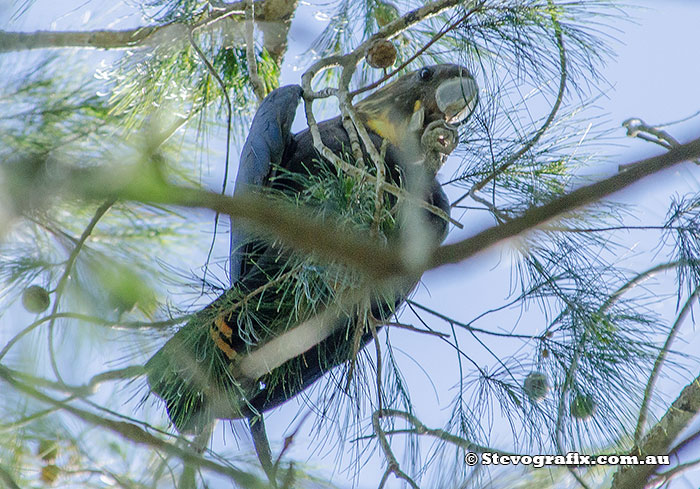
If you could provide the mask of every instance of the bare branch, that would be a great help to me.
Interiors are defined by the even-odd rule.
[[[681,325],[689,313],[693,304],[700,294],[700,288],[696,288],[687,300],[668,334],[666,340],[657,357],[647,383],[634,435],[634,442],[639,445],[647,419],[648,408],[658,375],[668,353]]]
[[[437,248],[428,258],[427,263],[415,268],[415,263],[407,264],[396,251],[365,233],[352,233],[331,220],[315,218],[302,210],[286,205],[277,204],[260,195],[250,195],[229,197],[206,191],[154,182],[143,175],[143,168],[139,168],[139,178],[130,177],[130,171],[119,177],[104,171],[75,170],[67,180],[74,194],[101,199],[106,197],[188,207],[204,207],[239,218],[257,234],[272,236],[299,250],[316,253],[322,258],[352,266],[371,277],[383,279],[415,274],[447,264],[463,261],[496,244],[525,232],[533,230],[544,223],[609,196],[649,176],[680,163],[700,156],[700,139],[696,139],[664,154],[639,161],[628,170],[596,183],[579,188],[545,205],[528,210],[522,216],[500,225],[489,228],[469,238]]]
[[[150,181],[143,173],[143,166],[136,170],[140,176],[136,178],[130,176],[131,171],[119,177],[109,173],[76,170],[69,179],[74,194],[98,198],[107,195],[117,197],[122,200],[131,200],[195,208],[202,207],[233,216],[247,226],[257,235],[272,237],[302,251],[315,253],[323,259],[344,263],[377,279],[382,279],[411,274],[402,258],[385,244],[364,233],[352,232],[329,219],[318,218],[296,207],[275,202],[264,196],[252,193],[230,197],[207,191]]]
[[[490,452],[505,455],[512,455],[512,453],[477,444],[441,429],[430,428],[425,425],[415,416],[409,413],[402,411],[390,409],[386,409],[381,411],[377,411],[373,414],[373,418],[393,417],[402,419],[412,425],[414,434],[431,436],[466,450],[478,452]]]
[[[169,25],[161,27],[153,26],[125,30],[79,31],[51,31],[17,32],[0,31],[0,53],[24,50],[73,47],[103,49],[132,49],[138,47],[147,47],[149,38],[156,32],[164,32],[170,29],[182,34],[181,25],[173,28]]]
[[[410,485],[412,489],[420,489],[414,480],[401,470],[398,462],[391,448],[391,444],[388,440],[380,422],[380,418],[389,414],[389,410],[382,410],[373,412],[372,420],[374,431],[378,438],[381,447],[387,461],[387,468],[380,482],[379,489],[382,489],[386,483],[390,474],[394,474],[398,478],[404,480]]]
[[[666,454],[676,438],[685,429],[700,410],[700,377],[696,377],[692,382],[685,387],[679,396],[671,405],[665,414],[641,441],[630,452],[641,456]],[[657,465],[648,464],[646,465],[624,466],[620,467],[613,477],[611,489],[636,489],[644,486],[657,469]]]
[[[245,29],[246,51],[246,57],[248,66],[249,78],[255,94],[260,103],[265,96],[265,90],[262,81],[259,76],[258,72],[257,61],[255,57],[255,42],[254,21],[255,17],[253,0],[246,0],[245,5]]]
[[[627,136],[640,139],[657,144],[667,149],[678,147],[680,144],[675,138],[665,131],[656,126],[652,126],[638,118],[631,118],[624,121],[621,125],[627,129]],[[618,167],[619,171],[627,170],[631,164],[623,164]],[[697,159],[694,163],[700,164]]]
[[[523,233],[562,215],[593,203],[628,187],[649,176],[671,167],[679,163],[700,157],[700,139],[695,139],[664,154],[639,161],[631,165],[630,169],[601,181],[578,189],[545,205],[528,210],[521,216],[501,225],[489,228],[474,236],[453,244],[445,245],[436,250],[426,268],[430,269],[449,263],[456,263],[469,258],[495,244]]]
[[[214,9],[202,19],[189,26],[180,22],[173,22],[162,25],[145,26],[124,30],[60,31],[13,32],[5,31],[0,31],[0,53],[6,52],[35,49],[60,48],[128,49],[144,48],[172,41],[178,39],[186,39],[188,30],[192,28],[207,28],[224,19],[239,21],[243,20],[245,1],[226,4],[221,8]],[[274,0],[259,1],[262,5],[262,13],[255,18],[259,22],[287,22],[291,16],[288,11],[277,9],[266,9],[264,5],[268,2],[279,3]],[[284,16],[276,18],[272,15],[268,19],[266,12]],[[275,50],[279,53],[279,47]]]
[[[121,30],[60,31],[13,32],[0,30],[0,53],[35,49],[80,48],[113,50],[128,49],[142,49],[179,40],[186,39],[188,30],[192,28],[199,29],[209,28],[218,22],[228,19],[232,25],[225,28],[230,36],[234,26],[239,28],[242,34],[246,0],[224,4],[219,8],[214,9],[202,19],[190,25],[179,22],[173,22],[161,25],[153,25]],[[292,17],[297,7],[298,1],[272,0],[260,0],[255,2],[258,12],[254,20],[264,35],[264,45],[275,61],[280,63],[287,47],[287,37]]]

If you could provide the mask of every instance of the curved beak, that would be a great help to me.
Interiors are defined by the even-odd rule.
[[[478,99],[478,86],[472,78],[466,77],[458,77],[449,79],[441,83],[438,87],[435,93],[435,97],[438,108],[445,115],[445,119],[448,123],[457,125],[465,121],[471,114],[476,106]]]

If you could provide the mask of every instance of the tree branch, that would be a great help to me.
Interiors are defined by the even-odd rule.
[[[647,455],[660,455],[668,453],[672,443],[687,426],[700,410],[700,377],[696,377],[693,381],[684,388],[680,395],[671,405],[663,417],[630,452],[643,457]],[[657,469],[658,465],[636,465],[634,466],[623,466],[614,474],[611,489],[635,489],[644,487],[649,479]]]
[[[700,139],[696,139],[688,143],[672,149],[666,153],[636,162],[627,170],[599,182],[579,188],[545,205],[528,210],[521,216],[501,225],[489,228],[474,236],[453,244],[445,245],[436,250],[425,268],[430,269],[451,263],[458,263],[502,241],[533,229],[548,221],[607,197],[636,183],[644,178],[671,167],[679,163],[700,157]]]
[[[178,447],[156,437],[135,425],[130,423],[108,419],[53,398],[28,385],[21,383],[4,367],[0,365],[0,378],[21,392],[39,401],[59,408],[86,423],[104,428],[138,445],[145,445],[181,459],[186,463],[191,463],[230,478],[243,487],[262,488],[267,487],[258,478],[244,471],[231,467],[227,467],[206,459],[188,450]]]
[[[0,31],[0,53],[25,50],[69,47],[103,49],[130,49],[151,45],[148,41],[151,36],[157,32],[164,32],[171,29],[171,25],[164,26],[151,26],[125,30],[102,30],[86,32],[82,31],[50,31],[18,32]]]
[[[63,274],[61,276],[56,287],[54,297],[54,302],[50,316],[52,317],[48,325],[48,340],[51,366],[58,381],[63,382],[55,357],[53,345],[53,337],[55,322],[55,318],[59,308],[64,290],[73,269],[75,263],[87,240],[96,226],[104,215],[114,204],[114,200],[108,199],[100,205],[81,235],[70,254],[66,262]]]
[[[74,319],[99,325],[113,327],[116,329],[131,329],[135,330],[152,328],[157,329],[161,329],[181,323],[188,319],[189,315],[151,322],[136,321],[119,323],[112,320],[108,320],[93,316],[78,313],[62,312],[63,313],[49,314],[38,319],[26,327],[5,344],[0,352],[0,361],[4,357],[11,348],[15,344],[22,338],[42,324],[46,322],[61,318]]]
[[[208,191],[172,185],[157,180],[158,176],[150,177],[144,174],[144,167],[140,166],[121,175],[106,171],[74,170],[67,183],[72,194],[96,198],[110,196],[123,200],[129,200],[194,208],[206,208],[235,217],[252,230],[256,235],[278,239],[289,246],[310,253],[315,253],[323,259],[344,263],[378,280],[409,274],[402,258],[385,244],[363,233],[353,232],[329,219],[318,218],[299,208],[273,201],[267,197],[253,193],[230,197]]]
[[[0,53],[38,49],[69,48],[110,49],[139,49],[187,38],[187,31],[192,28],[207,28],[219,21],[228,18],[237,23],[244,22],[245,1],[239,1],[214,9],[202,19],[192,24],[187,25],[181,22],[172,22],[161,25],[153,25],[121,30],[65,31],[47,31],[23,32],[0,31]],[[260,0],[255,2],[256,10],[255,22],[260,24],[265,36],[265,44],[274,59],[279,63],[286,49],[287,43],[286,39],[291,18],[296,8],[297,2],[286,2],[282,0]]]
[[[407,264],[395,250],[364,233],[352,232],[329,219],[317,218],[298,208],[273,202],[268,198],[256,194],[228,197],[212,192],[167,184],[156,174],[150,179],[143,167],[117,175],[104,169],[90,170],[75,170],[69,174],[65,183],[72,195],[101,199],[112,198],[195,208],[207,208],[239,218],[257,234],[275,238],[298,250],[315,253],[323,259],[346,264],[376,279],[382,279],[417,274],[447,264],[461,262],[496,244],[525,232],[533,230],[544,223],[618,192],[649,176],[687,160],[700,157],[700,138],[663,154],[639,161],[628,170],[596,183],[579,188],[545,205],[528,210],[521,216],[501,225],[491,227],[471,237],[455,243],[441,246],[431,253],[424,264]],[[54,192],[60,182],[54,180]]]
[[[647,383],[634,435],[634,441],[637,445],[641,440],[642,434],[646,423],[649,405],[658,376],[668,353],[681,325],[689,313],[693,304],[700,294],[700,288],[696,288],[687,300],[680,312],[667,336],[666,340],[657,357]]]

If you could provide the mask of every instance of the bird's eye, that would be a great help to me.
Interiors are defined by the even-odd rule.
[[[422,81],[427,81],[431,79],[433,73],[431,69],[427,68],[424,68],[420,70],[419,75]]]

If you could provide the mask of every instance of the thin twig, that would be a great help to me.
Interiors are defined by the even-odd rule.
[[[133,424],[104,418],[88,411],[78,408],[49,396],[31,386],[20,383],[15,377],[11,375],[5,367],[0,366],[0,378],[19,391],[39,401],[59,408],[88,424],[101,427],[139,445],[144,445],[163,452],[171,456],[177,457],[187,463],[191,463],[230,478],[238,484],[244,487],[258,488],[262,489],[267,486],[256,477],[244,471],[228,466],[224,466],[203,457],[191,451],[173,445],[153,435]]]
[[[432,37],[428,42],[423,45],[414,53],[396,68],[382,77],[378,80],[366,86],[360,88],[349,93],[349,98],[351,99],[360,94],[373,89],[379,86],[383,83],[402,71],[407,66],[416,59],[446,34],[454,30],[476,13],[483,7],[485,1],[482,1],[479,5],[475,6],[470,9],[456,21],[451,24],[446,26]],[[393,35],[399,35],[397,33]]]
[[[412,425],[414,434],[430,436],[451,444],[468,451],[472,451],[482,453],[486,452],[495,453],[502,455],[514,455],[514,453],[500,450],[490,447],[477,444],[441,429],[430,428],[425,425],[413,414],[403,411],[391,409],[386,409],[382,411],[375,411],[373,414],[373,427],[378,424],[379,419],[387,417],[402,419]],[[384,434],[387,434],[383,430],[379,430]]]
[[[514,333],[505,333],[487,330],[473,326],[472,323],[483,316],[479,316],[469,323],[465,323],[457,320],[419,303],[409,299],[407,302],[416,307],[448,323],[448,324],[458,326],[467,330],[473,333],[479,333],[493,336],[509,338],[516,338],[530,340],[542,339],[542,336],[516,334]]]
[[[667,132],[658,128],[661,126],[653,126],[649,125],[639,118],[629,118],[621,124],[627,129],[627,136],[633,137],[657,144],[668,150],[679,146],[681,143]],[[630,167],[629,163],[618,166],[618,171],[622,171],[626,170]],[[700,164],[700,160],[695,159],[694,163]]]
[[[48,340],[51,366],[56,377],[59,382],[64,383],[58,369],[53,346],[53,338],[56,315],[60,306],[62,295],[75,263],[84,245],[99,221],[114,203],[115,199],[108,199],[99,206],[95,213],[79,238],[67,260],[62,274],[55,289],[54,302],[50,316],[53,318],[49,321],[48,328]]]
[[[657,265],[639,273],[634,277],[617,289],[605,302],[599,312],[605,312],[626,293],[645,281],[651,278],[658,273],[664,271],[676,268],[683,263],[680,261],[671,261],[673,262],[664,263]]]
[[[188,32],[189,41],[195,51],[206,67],[208,71],[218,83],[226,101],[227,117],[226,145],[224,171],[221,194],[225,195],[227,186],[230,160],[232,125],[232,105],[228,91],[224,82],[216,70],[195,41],[193,35],[194,29],[190,29]],[[213,252],[217,235],[220,213],[216,212],[214,218],[214,228],[211,242],[205,263],[204,274],[202,281],[204,286],[209,263]]]
[[[405,481],[414,489],[419,489],[419,487],[412,478],[403,472],[391,448],[391,445],[387,438],[385,433],[381,427],[380,418],[385,416],[388,411],[384,410],[385,411],[375,411],[372,416],[372,422],[374,431],[377,437],[387,462],[387,468],[380,482],[379,489],[382,489],[387,481],[389,475],[393,473],[396,477]]]
[[[437,331],[434,331],[418,328],[413,325],[395,322],[385,322],[383,326],[394,327],[407,330],[422,334],[430,335],[445,338],[449,338],[450,334]]]
[[[383,410],[383,400],[382,377],[382,358],[381,347],[377,331],[377,326],[379,323],[375,318],[371,317],[368,320],[370,329],[375,347],[375,351],[377,360],[376,369],[376,382],[378,405],[379,411]]]
[[[93,316],[76,313],[66,312],[60,312],[62,313],[50,314],[39,319],[30,324],[8,341],[0,352],[0,361],[4,357],[11,348],[15,344],[22,338],[42,324],[46,322],[58,319],[74,319],[99,325],[113,327],[116,329],[127,329],[131,330],[148,329],[161,329],[181,323],[187,319],[190,315],[160,321],[148,322],[143,322],[139,321],[119,323],[112,320],[107,320]]]
[[[462,200],[468,196],[473,196],[491,181],[495,179],[528,152],[541,138],[548,129],[554,120],[563,100],[567,82],[567,59],[562,30],[559,22],[553,13],[552,18],[557,46],[559,51],[559,59],[560,77],[558,90],[555,102],[551,109],[547,118],[531,139],[490,174],[485,178],[473,185],[469,191],[454,201],[451,205],[453,206],[459,204]]]
[[[272,461],[271,450],[264,422],[263,414],[253,417],[247,419],[256,454],[261,465],[268,478],[270,483],[273,488],[277,488],[276,467]]]

